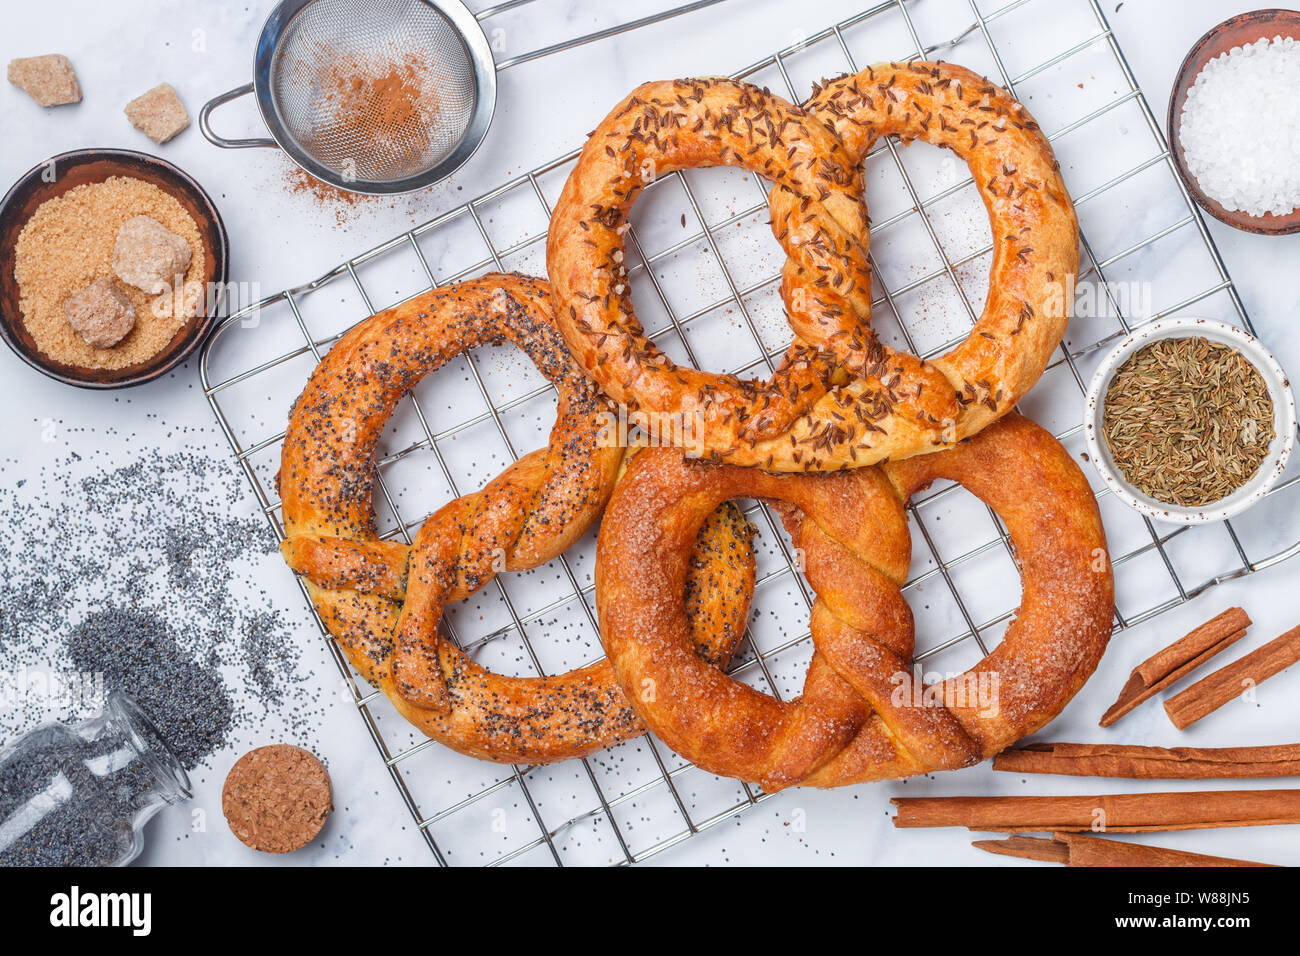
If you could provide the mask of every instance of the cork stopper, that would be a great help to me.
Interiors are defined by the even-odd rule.
[[[319,759],[308,751],[293,745],[279,744],[254,749],[239,759],[228,774],[222,791],[222,809],[231,830],[242,842],[253,849],[271,853],[289,852],[303,847],[318,835],[332,809],[332,791],[328,773]]]

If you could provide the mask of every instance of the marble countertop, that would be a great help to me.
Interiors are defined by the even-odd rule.
[[[485,145],[459,173],[417,196],[346,208],[323,205],[293,187],[289,162],[273,151],[222,152],[192,128],[159,148],[131,129],[120,112],[125,101],[164,80],[174,85],[194,117],[205,99],[249,80],[252,52],[270,1],[190,0],[49,0],[14,7],[0,38],[0,60],[58,51],[75,61],[86,99],[76,107],[42,111],[11,87],[0,91],[0,182],[7,183],[52,154],[89,145],[133,148],[160,155],[192,174],[217,201],[231,236],[231,279],[272,291],[304,282],[360,251],[575,148],[607,109],[637,83],[650,78],[729,73],[862,9],[862,0],[733,0],[682,20],[510,69],[501,74],[497,116]],[[229,584],[236,599],[281,610],[297,650],[301,685],[275,705],[249,704],[259,714],[195,772],[195,800],[163,811],[150,825],[143,864],[424,864],[429,859],[340,682],[291,576],[273,553],[241,564]],[[1008,864],[973,849],[965,833],[941,830],[900,833],[889,823],[888,798],[901,795],[1061,792],[1063,778],[1020,779],[984,767],[896,784],[783,793],[653,859],[665,864]],[[19,502],[49,483],[74,453],[87,474],[146,448],[227,461],[230,452],[200,388],[193,361],[158,382],[120,393],[82,392],[46,379],[5,351],[0,356],[0,403],[11,411],[0,436],[0,480]],[[232,762],[248,747],[285,740],[308,746],[327,760],[335,786],[336,812],[319,840],[297,854],[273,858],[246,851],[220,820],[220,786]],[[1299,562],[1229,584],[1117,637],[1097,674],[1041,739],[1088,741],[1100,739],[1095,723],[1134,664],[1226,606],[1241,603],[1257,622],[1248,641],[1254,646],[1296,624],[1290,600]],[[1189,46],[1210,26],[1251,6],[1234,0],[1105,0],[1103,8],[1155,114],[1162,117],[1174,75]],[[1240,233],[1210,219],[1209,227],[1257,329],[1285,367],[1300,369],[1300,292],[1291,280],[1300,265],[1300,236],[1269,238]],[[1256,703],[1239,703],[1178,736],[1155,705],[1132,715],[1106,741],[1211,746],[1290,742],[1299,716],[1291,674],[1260,687]],[[490,39],[505,56],[661,8],[665,2],[624,2],[615,10],[595,0],[540,0],[526,14],[494,24]],[[1300,865],[1300,840],[1280,840],[1272,828],[1169,834],[1161,845]],[[224,471],[223,486],[195,503],[261,520],[254,498]],[[916,15],[960,33],[970,22],[969,5],[942,0],[907,0]],[[215,123],[226,135],[259,135],[260,122],[247,99],[220,112]],[[1120,781],[1072,780],[1070,792],[1102,793],[1143,788]],[[10,713],[10,727],[31,721]]]

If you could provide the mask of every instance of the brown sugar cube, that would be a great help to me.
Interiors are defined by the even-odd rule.
[[[318,835],[332,809],[332,790],[327,770],[313,753],[292,745],[281,744],[256,748],[239,759],[228,774],[222,792],[222,809],[232,832],[246,845],[256,850],[273,853],[289,852],[303,847]]]
[[[129,300],[116,287],[110,278],[101,277],[65,302],[65,313],[72,327],[89,346],[99,349],[108,349],[120,342],[135,326],[136,314]]]
[[[170,140],[190,125],[190,117],[171,84],[163,83],[130,101],[125,108],[125,113],[133,125],[156,143],[162,144]]]
[[[34,57],[13,59],[8,65],[8,79],[10,83],[25,91],[42,107],[47,107],[77,103],[81,100],[82,94],[73,65],[66,56],[59,54],[50,54]]]
[[[130,218],[123,223],[116,236],[112,260],[113,272],[124,282],[151,294],[161,293],[179,281],[188,270],[191,260],[191,250],[187,241],[150,217],[141,215]]]

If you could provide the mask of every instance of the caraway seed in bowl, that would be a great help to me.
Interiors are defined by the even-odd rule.
[[[1274,435],[1274,406],[1262,374],[1245,356],[1230,346],[1199,337],[1158,339],[1135,352],[1117,369],[1105,396],[1103,431],[1111,455],[1119,471],[1139,492],[1165,503],[1185,507],[1200,507],[1226,498],[1252,478],[1266,458]]]

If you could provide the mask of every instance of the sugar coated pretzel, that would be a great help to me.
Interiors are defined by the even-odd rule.
[[[746,84],[723,80],[684,80],[644,84],[610,114],[590,136],[555,209],[548,241],[548,267],[556,291],[558,324],[583,366],[613,398],[644,410],[699,417],[703,450],[715,460],[779,471],[831,471],[929,451],[966,437],[1007,412],[1040,375],[1068,320],[1067,283],[1077,268],[1077,225],[1046,137],[1021,104],[972,72],[945,64],[913,63],[874,68],[827,85],[802,110]],[[781,289],[796,342],[773,378],[759,383],[677,366],[648,340],[631,306],[623,235],[631,205],[650,178],[688,166],[738,165],[772,180],[773,229],[787,255]],[[989,296],[982,316],[964,344],[932,363],[886,346],[871,330],[871,278],[860,164],[880,135],[892,134],[950,147],[968,161],[990,215],[995,241]]]
[[[829,787],[967,766],[1040,728],[1060,711],[1092,673],[1108,642],[1113,614],[1113,581],[1095,497],[1080,470],[1052,435],[1027,419],[1012,415],[950,449],[876,467],[825,475],[786,475],[686,460],[676,449],[658,448],[639,454],[611,500],[598,538],[597,603],[603,642],[623,687],[649,728],[677,752],[706,771],[760,783],[768,791],[794,785]],[[785,703],[742,684],[693,655],[681,601],[690,544],[705,517],[721,503],[734,497],[756,497],[777,503],[816,596],[810,619],[814,649],[801,700]],[[912,674],[913,619],[900,590],[908,574],[911,545],[903,505],[913,493],[939,479],[957,481],[993,508],[1005,525],[1021,572],[1023,601],[1000,643],[970,671],[926,688]]]
[[[626,450],[600,441],[608,407],[573,362],[552,322],[550,289],[543,281],[512,275],[491,275],[425,294],[366,320],[342,337],[314,372],[292,410],[278,477],[286,536],[281,552],[301,576],[323,620],[361,675],[384,691],[403,715],[428,735],[464,753],[506,762],[543,762],[583,755],[643,731],[624,699],[606,660],[554,677],[509,677],[489,672],[436,632],[443,607],[484,587],[498,571],[537,567],[567,549],[598,517],[617,478]],[[504,342],[518,345],[559,392],[557,419],[547,447],[520,458],[483,489],[450,502],[425,520],[411,548],[376,536],[372,498],[376,444],[397,403],[424,375],[471,347]],[[746,522],[733,507],[710,518],[693,553],[689,599],[696,645],[710,660],[725,661],[743,635],[754,572]]]

